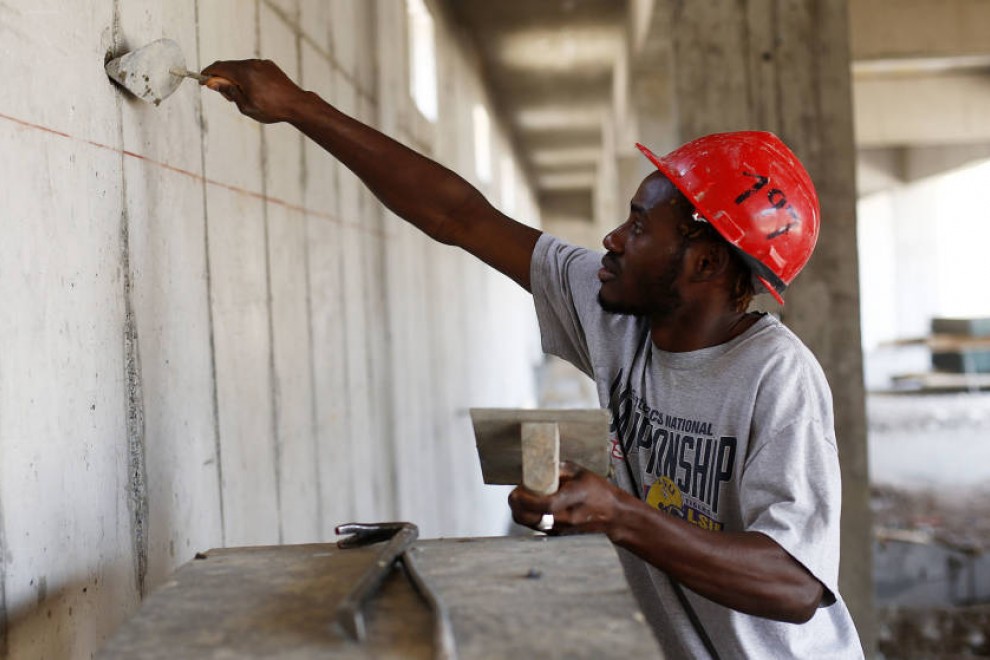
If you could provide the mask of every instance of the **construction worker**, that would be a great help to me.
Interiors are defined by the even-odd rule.
[[[316,94],[299,89],[273,62],[255,60],[215,63],[203,70],[210,85],[259,122],[289,122],[352,170],[389,209],[440,242],[462,247],[533,293],[545,351],[566,358],[595,380],[602,405],[612,411],[610,480],[565,463],[558,493],[545,497],[517,487],[508,498],[516,522],[555,534],[601,532],[617,546],[629,583],[666,654],[672,658],[862,658],[856,629],[838,592],[840,483],[830,390],[819,364],[799,339],[771,315],[747,311],[753,294],[764,289],[776,299],[809,259],[819,232],[819,206],[810,177],[787,147],[770,133],[746,132],[707,136],[660,158],[640,147],[658,169],[644,179],[631,201],[628,218],[604,238],[605,256],[570,245],[503,215],[462,177],[333,108]]]

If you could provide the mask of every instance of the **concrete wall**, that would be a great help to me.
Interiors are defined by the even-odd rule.
[[[385,212],[350,173],[286,126],[262,127],[238,115],[222,98],[188,83],[158,108],[125,97],[103,74],[104,58],[165,36],[178,40],[192,69],[221,58],[266,57],[343,109],[431,152],[456,170],[472,175],[471,106],[487,100],[470,50],[438,15],[441,100],[438,124],[431,127],[414,109],[407,92],[404,4],[393,0],[176,0],[166,3],[144,0],[17,0],[0,4],[0,211],[0,301],[0,637],[0,658],[87,658],[173,569],[209,547],[332,540],[334,526],[349,519],[410,519],[427,535],[499,533],[508,521],[503,492],[482,488],[466,411],[470,405],[521,406],[535,404],[534,366],[539,355],[529,297],[512,283],[452,249],[436,246]],[[532,196],[518,168],[494,167],[495,179],[483,188],[494,201],[509,198],[504,172],[513,178],[516,217],[539,223]],[[499,135],[494,157],[512,156]]]

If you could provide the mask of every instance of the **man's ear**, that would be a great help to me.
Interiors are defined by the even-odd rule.
[[[710,281],[718,278],[726,272],[731,261],[729,251],[726,245],[710,241],[701,241],[692,246],[694,248],[691,261],[692,267],[690,276],[693,281],[699,282]]]

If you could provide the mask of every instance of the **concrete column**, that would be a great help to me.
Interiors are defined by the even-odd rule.
[[[854,165],[847,8],[845,0],[714,0],[702,3],[679,0],[670,4],[674,57],[673,70],[681,142],[711,132],[744,129],[765,129],[777,133],[797,154],[812,175],[821,200],[824,224],[815,255],[790,290],[780,316],[818,356],[833,389],[837,435],[843,478],[842,564],[839,585],[857,623],[868,656],[875,647],[871,541],[864,398],[860,341]]]
[[[634,5],[628,32],[627,72],[617,68],[617,79],[624,79],[624,89],[617,91],[616,104],[622,101],[628,115],[619,123],[616,140],[619,198],[624,211],[643,179],[655,169],[634,146],[638,141],[657,153],[664,154],[680,145],[673,87],[671,20],[671,13],[666,3],[659,4],[652,0],[638,0]],[[619,94],[626,94],[624,99],[619,99]]]

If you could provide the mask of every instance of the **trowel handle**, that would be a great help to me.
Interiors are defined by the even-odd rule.
[[[224,87],[234,87],[237,85],[228,79],[217,76],[208,76],[204,82],[202,83],[210,89],[219,92]]]
[[[197,81],[201,84],[205,84],[212,80],[221,85],[232,83],[226,79],[215,76],[207,76],[190,70],[175,68],[173,68],[168,71],[174,75],[193,79]]]
[[[559,425],[555,423],[524,422],[521,426],[522,466],[523,477],[522,484],[525,488],[542,495],[550,495],[557,492],[559,485],[560,443]]]

